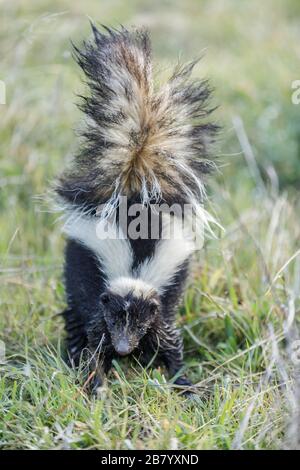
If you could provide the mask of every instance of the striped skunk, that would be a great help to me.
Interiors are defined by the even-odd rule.
[[[89,92],[82,100],[80,107],[85,116],[80,149],[69,168],[58,178],[55,191],[64,215],[64,231],[67,237],[65,256],[65,279],[68,307],[64,314],[69,356],[74,364],[78,365],[83,351],[88,350],[92,354],[93,388],[99,387],[110,368],[113,358],[134,353],[144,365],[153,358],[165,365],[175,384],[187,387],[192,385],[183,373],[183,352],[181,336],[175,325],[175,313],[181,299],[188,274],[190,258],[196,247],[194,229],[209,229],[213,219],[202,206],[205,195],[204,178],[215,165],[208,156],[219,126],[206,121],[211,112],[208,102],[211,92],[207,81],[192,80],[191,73],[196,61],[184,66],[177,66],[168,81],[158,90],[153,83],[150,43],[148,33],[143,30],[129,31],[122,27],[118,30],[103,27],[102,32],[92,24],[93,39],[84,42],[81,49],[74,46],[74,56],[86,76]],[[158,210],[163,206],[169,208],[175,206],[183,211],[176,214]],[[152,216],[156,216],[158,229],[155,236],[151,236],[153,227]],[[194,217],[186,216],[183,210],[187,206],[192,206]],[[121,202],[126,199],[127,211],[121,220]],[[138,234],[142,219],[147,227],[142,237]],[[139,224],[132,209],[139,206]],[[164,236],[171,226],[175,231],[171,237]],[[130,224],[134,224],[136,231],[130,233]],[[188,228],[181,226],[186,219]]]

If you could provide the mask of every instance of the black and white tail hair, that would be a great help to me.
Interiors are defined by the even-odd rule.
[[[213,219],[202,206],[205,193],[204,184],[205,175],[216,165],[209,157],[211,144],[215,139],[219,127],[207,120],[212,110],[209,106],[210,88],[206,80],[191,79],[191,73],[196,61],[183,66],[177,66],[168,81],[158,89],[154,86],[152,73],[151,48],[148,33],[142,30],[129,31],[124,28],[117,30],[105,27],[102,33],[92,24],[93,39],[83,43],[82,49],[74,48],[75,58],[85,74],[89,92],[82,100],[80,107],[87,119],[82,134],[82,146],[72,165],[60,178],[56,190],[66,207],[88,213],[100,205],[105,204],[105,214],[111,213],[118,205],[120,196],[135,197],[143,204],[162,202],[170,203],[179,200],[193,205],[202,224],[208,226]]]

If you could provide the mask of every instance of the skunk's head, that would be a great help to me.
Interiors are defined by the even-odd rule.
[[[105,292],[99,297],[103,308],[104,316],[108,331],[110,335],[112,344],[115,350],[119,355],[124,356],[128,355],[138,346],[141,339],[151,327],[159,314],[160,306],[159,297],[156,291],[139,279],[119,278],[111,284]]]

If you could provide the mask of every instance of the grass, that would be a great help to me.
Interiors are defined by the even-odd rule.
[[[0,215],[1,233],[0,337],[6,345],[6,363],[0,366],[0,448],[5,449],[67,449],[71,448],[116,449],[270,449],[299,447],[299,363],[295,349],[298,338],[297,317],[299,313],[299,240],[300,234],[298,185],[300,172],[299,153],[300,131],[299,108],[291,103],[291,81],[298,79],[300,9],[297,0],[240,2],[233,0],[212,2],[191,0],[185,2],[151,1],[114,2],[19,1],[11,2],[1,1],[1,78],[7,85],[7,105],[1,105],[0,133],[1,177]],[[208,240],[194,265],[190,283],[178,316],[178,323],[184,334],[186,373],[198,385],[201,402],[194,403],[180,397],[167,382],[162,369],[143,370],[137,362],[116,362],[101,397],[93,400],[85,392],[82,372],[69,369],[62,359],[64,333],[61,319],[57,315],[65,305],[62,277],[63,240],[54,216],[40,202],[52,179],[71,156],[76,146],[73,130],[79,118],[74,94],[82,89],[79,72],[71,60],[69,37],[78,42],[89,34],[87,15],[106,24],[147,25],[153,33],[154,51],[164,76],[179,56],[189,59],[205,52],[205,58],[196,70],[199,75],[211,76],[216,90],[215,102],[222,105],[215,114],[224,127],[219,147],[222,173],[210,182],[209,205],[227,230],[218,240]]]

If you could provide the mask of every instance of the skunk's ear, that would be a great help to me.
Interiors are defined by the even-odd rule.
[[[103,293],[102,293],[100,297],[100,301],[104,304],[108,304],[109,303],[111,298],[110,299],[110,295],[106,292],[105,292]]]

